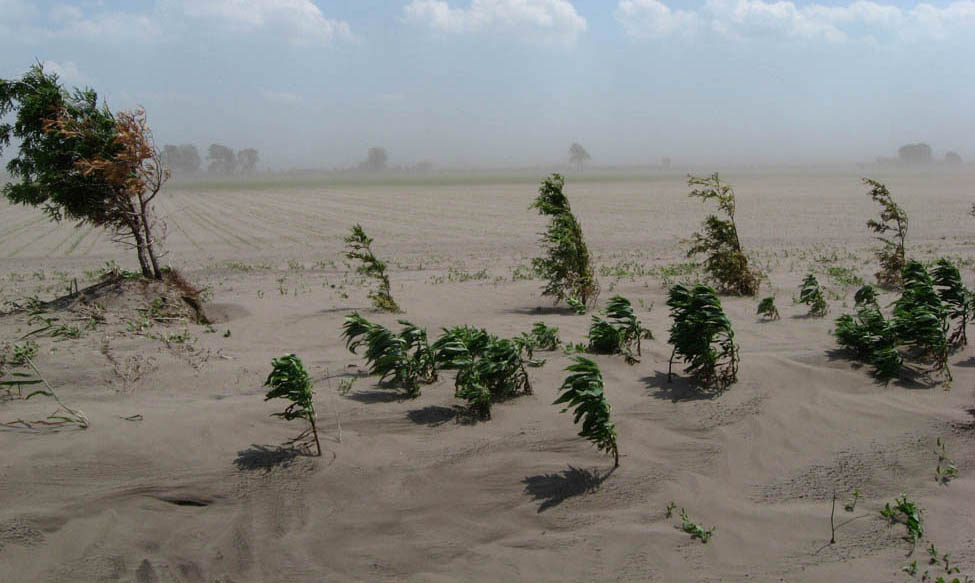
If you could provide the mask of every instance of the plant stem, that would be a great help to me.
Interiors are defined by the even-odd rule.
[[[831,526],[831,537],[830,544],[835,544],[835,533],[834,518],[835,510],[836,494],[834,488],[832,499],[832,504],[830,520]]]
[[[53,387],[48,383],[39,370],[30,358],[25,356],[24,359],[27,364],[32,368],[42,382],[47,388],[50,394],[61,407],[76,417],[80,426],[84,429],[89,428],[89,422],[86,416],[80,410],[76,410],[69,407],[62,402],[57,395]]]

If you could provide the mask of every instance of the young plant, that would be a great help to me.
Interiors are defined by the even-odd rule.
[[[828,306],[819,283],[817,279],[813,273],[809,273],[802,282],[800,289],[799,303],[805,304],[810,306],[809,315],[813,317],[824,317],[828,311]]]
[[[780,320],[780,315],[775,304],[775,300],[774,296],[770,296],[762,299],[760,302],[757,309],[757,315],[759,315],[770,320]]]
[[[833,334],[841,346],[852,351],[859,360],[874,365],[874,375],[881,379],[889,379],[898,375],[902,364],[902,357],[896,349],[897,345],[896,337],[892,324],[886,320],[874,301],[863,304],[857,303],[861,306],[856,316],[844,314],[836,320]]]
[[[844,510],[850,513],[854,512],[857,502],[861,495],[859,488],[855,488],[853,492],[852,497],[849,502],[845,503]]]
[[[684,508],[681,508],[680,513],[681,525],[680,527],[683,532],[690,534],[692,539],[696,538],[700,540],[703,544],[707,544],[717,527],[711,527],[710,529],[706,529],[692,521],[687,514]]]
[[[936,447],[935,452],[938,457],[938,462],[936,468],[936,482],[942,485],[947,485],[950,481],[958,476],[959,472],[953,459],[948,455],[946,444],[939,436],[936,441]]]
[[[724,389],[737,380],[739,356],[730,321],[724,313],[720,302],[714,289],[700,283],[689,289],[682,284],[676,284],[670,288],[667,302],[673,321],[670,331],[669,342],[674,346],[668,368],[668,380],[672,379],[672,367],[674,359],[678,358],[688,364],[685,371],[695,376],[698,382],[706,388]]]
[[[908,217],[905,211],[893,200],[889,191],[885,185],[872,179],[863,178],[863,182],[872,189],[868,194],[881,208],[879,220],[869,219],[867,225],[873,232],[877,233],[877,239],[884,245],[876,254],[879,260],[881,270],[875,274],[878,282],[882,287],[893,288],[900,286],[903,269],[906,264],[906,256],[905,245],[908,226]]]
[[[553,174],[542,182],[537,196],[531,207],[537,209],[540,214],[550,217],[550,223],[540,241],[545,248],[546,256],[532,259],[533,269],[548,282],[543,289],[542,295],[555,297],[556,303],[574,297],[584,307],[594,304],[599,294],[599,290],[587,245],[584,240],[581,226],[571,210],[568,200],[563,192],[564,178],[558,174]]]
[[[558,349],[562,342],[558,335],[560,329],[553,327],[549,327],[543,322],[536,322],[533,326],[530,335],[532,343],[534,349],[546,351],[553,351]]]
[[[693,244],[688,253],[689,257],[702,253],[706,253],[705,269],[722,293],[744,296],[753,296],[758,292],[760,273],[749,266],[739,238],[735,221],[735,195],[731,186],[720,181],[718,174],[714,172],[711,176],[703,177],[688,176],[688,185],[693,188],[689,196],[705,200],[716,200],[721,211],[726,215],[728,219],[722,219],[713,214],[706,218],[703,225],[703,232],[695,233],[692,239]]]
[[[31,429],[33,424],[58,427],[66,425],[76,425],[82,429],[87,429],[90,425],[88,418],[82,411],[68,406],[60,399],[52,385],[43,377],[40,371],[29,356],[24,356],[24,363],[32,369],[36,378],[29,377],[29,375],[20,373],[13,373],[16,379],[0,382],[0,386],[15,387],[20,391],[23,386],[42,383],[45,388],[33,391],[26,396],[25,400],[38,395],[54,398],[59,407],[45,419],[28,422],[21,419],[3,424],[8,426],[21,425]]]
[[[948,338],[946,333],[948,312],[934,286],[934,281],[920,262],[912,260],[905,266],[902,277],[902,295],[894,304],[892,325],[899,344],[910,346],[921,359],[931,363],[933,371],[942,371],[950,382],[951,372],[947,362],[949,350]]]
[[[362,262],[357,268],[357,272],[363,275],[374,278],[379,286],[368,294],[375,308],[382,311],[397,313],[401,311],[398,305],[392,297],[386,263],[377,258],[371,248],[373,238],[367,236],[360,224],[352,226],[352,233],[344,239],[346,244],[346,258]]]
[[[915,545],[924,535],[922,520],[922,511],[916,502],[909,500],[905,494],[900,498],[895,498],[895,503],[893,507],[888,502],[880,514],[891,523],[902,521],[905,525],[908,533],[908,537]]]
[[[349,350],[354,353],[364,344],[366,348],[364,356],[370,367],[370,374],[380,375],[380,383],[388,382],[390,386],[404,389],[410,397],[417,397],[420,393],[420,383],[432,384],[437,378],[437,370],[433,352],[428,343],[426,331],[405,320],[397,321],[404,327],[398,335],[384,327],[370,322],[357,313],[353,313],[345,318],[342,335]]]
[[[869,284],[865,284],[857,290],[854,296],[854,300],[857,307],[866,307],[868,306],[879,307],[877,301],[877,293],[875,288]]]
[[[591,441],[599,450],[613,455],[615,468],[619,466],[619,454],[615,424],[610,419],[611,407],[605,397],[601,372],[596,363],[583,357],[573,357],[574,363],[565,369],[573,374],[566,378],[559,390],[560,394],[554,405],[566,405],[562,412],[573,409],[575,423],[582,421],[582,427],[578,435]]]
[[[971,313],[973,296],[963,283],[958,269],[948,258],[940,258],[931,271],[931,275],[938,294],[947,310],[947,318],[955,324],[949,335],[948,344],[950,349],[958,349],[967,345],[967,323]]]
[[[643,327],[641,322],[637,319],[630,303],[626,298],[618,295],[610,299],[605,311],[607,320],[593,314],[589,334],[589,352],[599,354],[622,354],[629,365],[639,361],[638,356],[642,355],[641,340],[652,338],[652,332],[648,329]]]
[[[313,402],[313,386],[308,374],[304,368],[302,361],[294,353],[272,360],[272,370],[263,385],[270,388],[265,396],[265,401],[276,398],[285,398],[292,402],[284,411],[271,415],[289,421],[295,419],[305,419],[311,426],[289,442],[293,444],[301,441],[311,435],[315,444],[318,456],[321,456],[321,449],[316,426],[316,415]]]
[[[568,297],[566,300],[567,305],[571,308],[576,315],[584,315],[587,310],[586,304],[576,298],[572,297]]]

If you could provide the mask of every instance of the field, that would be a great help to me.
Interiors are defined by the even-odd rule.
[[[165,259],[205,291],[211,327],[177,321],[145,322],[154,291],[131,286],[129,296],[108,298],[99,314],[67,310],[48,314],[80,330],[77,338],[36,334],[37,366],[65,402],[86,412],[89,429],[4,426],[0,432],[0,581],[310,581],[911,581],[903,566],[942,575],[925,550],[932,544],[966,575],[975,571],[975,347],[951,355],[952,384],[897,380],[884,385],[839,350],[831,333],[834,317],[853,311],[853,293],[878,270],[866,221],[878,213],[855,172],[723,174],[737,188],[739,232],[752,259],[770,276],[760,295],[775,295],[782,320],[767,323],[756,316],[757,298],[722,298],[741,349],[740,380],[718,396],[701,393],[682,375],[667,383],[667,285],[704,276],[684,251],[707,210],[688,193],[684,175],[568,177],[566,190],[596,258],[602,304],[617,292],[629,298],[656,339],[644,341],[642,362],[629,367],[620,356],[598,356],[620,441],[620,468],[578,436],[571,418],[552,405],[570,359],[561,351],[541,353],[545,367],[529,370],[535,393],[495,405],[491,421],[470,422],[447,374],[412,400],[379,386],[339,337],[344,316],[356,310],[388,326],[402,316],[437,335],[442,327],[471,323],[507,338],[527,331],[538,321],[557,327],[566,342],[584,342],[590,318],[550,304],[529,266],[546,222],[529,208],[542,175],[367,183],[283,182],[172,184],[156,205],[168,225]],[[134,270],[134,257],[94,228],[51,225],[39,211],[0,204],[0,307],[49,300],[94,283],[112,261]],[[971,174],[879,174],[909,215],[908,255],[928,262],[944,255],[956,261],[968,286],[975,283],[975,220],[967,214],[975,198]],[[316,384],[323,458],[302,455],[277,447],[295,434],[297,425],[270,416],[280,405],[262,400],[271,359],[291,351],[302,357]],[[400,316],[370,313],[367,283],[342,257],[343,239],[356,222],[375,238],[374,250],[389,263],[393,295],[406,312]],[[879,512],[902,493],[921,505],[925,532],[916,549]],[[807,272],[814,271],[826,289],[830,313],[819,320],[791,300]],[[0,423],[43,418],[56,407],[50,399],[0,399]],[[24,311],[0,316],[0,343],[18,341],[35,326]],[[935,481],[937,439],[944,441],[959,474],[944,485]],[[684,532],[669,502],[715,533],[706,545]],[[830,546],[830,513],[835,493],[836,542]],[[843,508],[856,492],[860,494],[852,513]]]

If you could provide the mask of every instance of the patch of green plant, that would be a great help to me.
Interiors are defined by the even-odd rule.
[[[773,295],[768,297],[764,298],[759,302],[756,313],[764,318],[771,320],[780,320],[780,315],[775,304],[775,299]]]
[[[869,306],[878,307],[876,290],[871,284],[865,284],[858,289],[854,296],[854,300],[857,307],[864,307]]]
[[[905,526],[907,530],[907,537],[914,545],[923,537],[924,533],[922,521],[922,511],[916,502],[910,500],[906,495],[902,495],[899,499],[895,497],[895,502],[893,506],[887,502],[880,515],[885,518],[891,523],[902,522]]]
[[[683,278],[689,278],[697,275],[701,268],[700,264],[696,262],[679,262],[650,268],[649,274],[653,275],[660,279],[663,286],[668,287],[676,283]]]
[[[530,207],[551,219],[540,241],[545,249],[545,256],[533,259],[532,264],[534,271],[547,281],[541,295],[554,297],[556,303],[574,297],[585,307],[594,304],[599,294],[599,286],[596,280],[589,251],[584,239],[581,225],[571,210],[568,199],[563,193],[564,179],[560,174],[553,174],[542,182],[538,195]]]
[[[579,436],[589,440],[598,450],[613,455],[615,468],[619,466],[618,438],[615,425],[610,418],[611,406],[605,398],[603,380],[600,369],[596,363],[586,358],[577,356],[573,358],[574,363],[565,369],[573,374],[566,378],[559,390],[560,395],[553,404],[565,406],[561,412],[573,410],[575,424],[582,422]]]
[[[949,381],[952,373],[948,364],[949,346],[946,332],[948,312],[934,286],[934,281],[921,262],[912,260],[905,266],[902,278],[902,296],[895,301],[892,320],[893,328],[899,344],[911,347],[921,360],[932,363],[932,371],[943,372]]]
[[[800,287],[799,303],[807,305],[810,307],[809,315],[815,317],[824,317],[828,311],[828,305],[824,297],[822,289],[817,279],[811,271],[803,281]]]
[[[309,422],[309,429],[303,432],[288,442],[292,444],[305,440],[310,434],[315,444],[317,455],[321,457],[321,449],[316,426],[316,415],[313,402],[314,395],[312,382],[299,357],[294,354],[290,354],[272,360],[272,370],[263,385],[270,388],[265,396],[265,401],[276,398],[284,398],[292,403],[283,411],[271,415],[287,420],[304,419]]]
[[[548,327],[545,323],[541,322],[535,322],[529,335],[533,349],[545,351],[553,351],[558,349],[562,342],[559,336],[559,329],[555,327]]]
[[[946,258],[940,258],[935,264],[931,271],[932,279],[939,296],[947,311],[947,317],[953,324],[947,340],[950,349],[958,349],[967,345],[967,323],[972,311],[973,295],[963,283],[957,266]]]
[[[378,285],[376,289],[369,292],[369,296],[375,308],[382,311],[397,313],[401,311],[398,305],[392,297],[386,263],[378,259],[371,249],[373,239],[367,236],[360,224],[352,226],[352,233],[345,238],[346,248],[345,256],[349,259],[356,260],[361,263],[357,268],[357,273],[375,279]]]
[[[877,238],[883,245],[876,255],[880,263],[880,271],[875,275],[880,286],[888,288],[897,288],[901,282],[901,277],[906,264],[906,255],[905,246],[908,227],[908,215],[893,199],[889,191],[885,185],[872,179],[862,178],[864,184],[870,187],[869,196],[880,205],[881,209],[879,220],[870,219],[867,223],[868,228],[877,234]]]
[[[861,495],[859,488],[855,488],[852,494],[852,498],[844,506],[844,510],[850,513],[854,512],[857,503]]]
[[[430,384],[437,379],[437,371],[433,353],[428,343],[426,330],[419,328],[404,319],[398,321],[404,328],[397,334],[382,326],[368,321],[359,314],[355,312],[345,318],[342,336],[345,340],[347,348],[354,354],[360,346],[365,346],[364,356],[370,368],[370,374],[380,375],[380,383],[405,390],[410,397],[420,396],[420,383]]]
[[[672,379],[672,367],[675,357],[687,363],[686,372],[694,376],[699,384],[706,388],[725,389],[737,380],[739,355],[730,321],[724,313],[716,292],[710,286],[698,284],[689,289],[682,284],[676,284],[670,288],[667,304],[672,318],[669,341],[674,347],[669,361],[668,380]]]
[[[735,221],[736,200],[733,188],[729,185],[721,182],[718,173],[705,177],[688,176],[688,185],[693,188],[689,196],[700,198],[704,201],[713,200],[717,201],[719,209],[726,215],[727,219],[722,219],[712,214],[705,219],[702,232],[695,233],[692,238],[693,245],[688,253],[689,257],[702,253],[706,254],[704,268],[721,292],[734,295],[753,296],[758,292],[761,276],[756,270],[750,267],[740,241]]]
[[[959,472],[957,466],[952,458],[948,455],[946,443],[940,437],[936,439],[936,447],[935,452],[938,458],[935,475],[936,482],[942,485],[946,485],[953,479],[959,476]]]
[[[587,310],[586,304],[580,300],[576,298],[572,297],[568,297],[566,300],[567,305],[571,308],[576,315],[584,315]]]
[[[640,361],[638,357],[642,355],[641,344],[641,339],[649,339],[653,337],[652,332],[648,329],[643,327],[642,323],[637,319],[629,300],[621,296],[617,295],[610,299],[605,309],[606,319],[593,314],[589,332],[589,352],[599,354],[622,354],[629,365]]]
[[[692,521],[683,507],[682,507],[679,514],[681,522],[680,529],[684,532],[691,535],[692,539],[696,538],[706,545],[717,529],[713,526],[708,529],[701,526]]]

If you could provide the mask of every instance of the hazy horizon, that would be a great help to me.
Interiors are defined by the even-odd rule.
[[[931,4],[893,1],[767,2],[760,0],[657,1],[509,0],[417,0],[344,2],[300,0],[171,0],[48,2],[0,0],[0,78],[18,77],[37,60],[59,74],[66,86],[92,86],[114,110],[144,105],[159,145],[194,143],[205,158],[209,143],[259,150],[262,169],[330,169],[356,166],[372,145],[386,148],[391,166],[409,166],[426,159],[439,167],[529,167],[566,163],[569,143],[581,142],[598,166],[654,166],[667,156],[676,165],[811,165],[862,163],[895,156],[899,146],[920,141],[931,144],[935,161],[954,150],[967,162],[975,155],[975,112],[970,104],[975,93],[975,78],[962,74],[975,43],[965,32],[975,26],[975,0]]]

